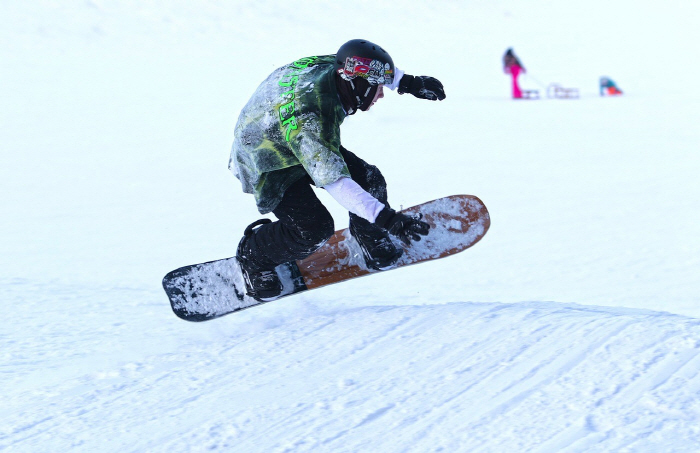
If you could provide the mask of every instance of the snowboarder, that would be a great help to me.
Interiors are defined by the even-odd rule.
[[[525,73],[526,71],[524,67],[512,50],[512,48],[508,48],[503,57],[503,67],[504,73],[512,75],[512,95],[513,99],[518,99],[523,98],[523,93],[519,86],[517,78],[521,72]]]
[[[621,95],[622,91],[616,86],[615,82],[608,77],[602,76],[599,80],[600,92],[600,96],[604,96],[605,94],[610,95]]]
[[[334,232],[333,218],[314,193],[311,185],[324,189],[350,213],[350,231],[361,247],[367,267],[373,269],[388,269],[401,257],[403,250],[395,245],[390,235],[408,244],[428,234],[429,226],[418,217],[407,216],[392,209],[387,200],[386,182],[380,171],[343,147],[340,142],[340,125],[346,117],[360,111],[367,111],[384,95],[383,88],[398,89],[399,94],[409,93],[420,99],[443,100],[445,95],[442,83],[433,77],[408,75],[396,68],[391,57],[382,47],[365,40],[355,39],[343,44],[335,55],[306,57],[275,70],[258,88],[241,112],[236,127],[229,168],[241,182],[245,193],[254,194],[259,212],[263,214],[272,212],[279,220],[261,219],[247,227],[237,249],[236,257],[244,274],[248,294],[260,301],[273,299],[283,291],[275,266],[307,257],[325,243]]]

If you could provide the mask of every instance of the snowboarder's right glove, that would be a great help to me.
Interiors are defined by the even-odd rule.
[[[420,241],[422,236],[427,235],[430,228],[429,224],[421,220],[422,216],[421,213],[414,217],[397,212],[390,208],[386,207],[377,215],[374,223],[378,226],[386,230],[391,234],[399,238],[405,245],[410,245],[410,241]]]
[[[398,91],[399,94],[409,93],[420,99],[435,100],[444,100],[446,97],[442,83],[436,78],[428,76],[412,76],[405,73],[400,79]]]

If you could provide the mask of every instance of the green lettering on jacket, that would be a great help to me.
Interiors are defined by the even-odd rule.
[[[289,142],[291,138],[291,133],[298,129],[298,122],[294,114],[296,110],[295,101],[296,97],[295,90],[299,77],[297,74],[302,70],[313,64],[319,57],[306,57],[298,60],[292,63],[291,73],[284,74],[278,82],[279,86],[291,88],[279,95],[289,101],[279,106],[278,114],[282,126],[285,131],[285,141]]]

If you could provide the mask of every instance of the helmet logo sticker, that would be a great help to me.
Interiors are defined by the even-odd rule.
[[[343,68],[337,69],[342,78],[349,81],[357,77],[366,78],[371,85],[386,84],[391,84],[393,80],[393,72],[390,64],[379,60],[366,58],[357,56],[347,57]]]

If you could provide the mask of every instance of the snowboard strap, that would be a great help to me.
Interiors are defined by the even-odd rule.
[[[271,223],[273,221],[267,218],[263,218],[256,221],[251,224],[246,228],[244,232],[244,236],[249,236],[252,234],[255,227]]]

